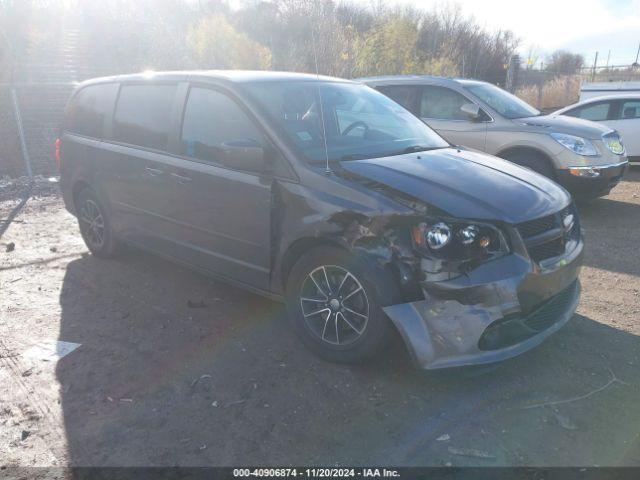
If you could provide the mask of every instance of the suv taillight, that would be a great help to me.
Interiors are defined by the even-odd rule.
[[[60,170],[61,166],[61,140],[62,139],[58,138],[55,141],[55,159],[58,170]]]

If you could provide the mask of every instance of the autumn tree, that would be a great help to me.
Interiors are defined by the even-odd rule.
[[[358,75],[402,74],[419,72],[421,64],[417,51],[418,31],[417,25],[406,17],[394,16],[380,21],[370,29],[370,31],[357,41],[355,50],[356,60],[356,71]]]
[[[271,53],[268,48],[252,40],[245,34],[236,30],[222,14],[212,14],[198,21],[190,30],[187,36],[187,44],[194,54],[199,67],[214,69],[269,69],[271,65]]]

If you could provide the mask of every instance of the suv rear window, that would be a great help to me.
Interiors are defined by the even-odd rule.
[[[449,120],[458,120],[469,121],[469,117],[459,109],[464,105],[471,102],[461,94],[455,91],[445,87],[426,85],[423,89],[419,109],[419,116],[423,118]]]
[[[72,133],[85,136],[100,138],[104,137],[104,129],[105,121],[110,115],[112,111],[118,85],[114,83],[106,83],[104,84],[90,85],[80,90],[73,98],[68,109],[65,122],[65,129]]]
[[[172,111],[177,89],[177,85],[124,85],[121,89],[114,118],[114,140],[133,145],[159,150],[166,150],[172,122]]]
[[[414,110],[413,103],[414,105],[415,96],[419,87],[411,85],[411,86],[400,85],[398,86],[386,86],[378,87],[378,90],[407,109],[413,112]]]

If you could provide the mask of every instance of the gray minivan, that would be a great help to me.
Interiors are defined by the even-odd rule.
[[[489,83],[474,80],[412,75],[363,78],[358,80],[384,93],[415,114],[451,143],[476,149],[508,160],[536,171],[558,182],[576,196],[590,198],[605,195],[620,181],[628,166],[626,153],[618,132],[608,127],[584,120],[558,115],[545,115],[515,96]]]
[[[259,294],[285,301],[293,329],[310,349],[329,361],[358,362],[385,352],[387,343],[399,332],[413,358],[424,369],[492,362],[517,355],[540,343],[572,318],[579,299],[583,242],[578,214],[567,192],[540,174],[485,154],[455,148],[399,104],[365,85],[334,78],[272,72],[221,72],[175,72],[108,77],[81,83],[69,102],[60,139],[56,142],[62,192],[66,208],[78,217],[80,232],[92,254],[106,258],[117,254],[123,243],[132,244]]]

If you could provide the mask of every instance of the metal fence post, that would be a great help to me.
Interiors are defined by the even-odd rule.
[[[544,79],[540,78],[537,83],[537,103],[536,108],[540,111],[542,107],[543,93],[543,80]]]
[[[11,88],[11,94],[14,113],[15,118],[18,130],[23,157],[25,164],[26,170],[30,181],[33,181],[33,174],[29,155],[26,142],[25,137],[21,115],[18,100],[17,94],[15,88]]]
[[[518,74],[520,66],[520,57],[516,54],[511,57],[507,68],[506,83],[505,87],[507,91],[513,93],[517,87],[518,79]]]

